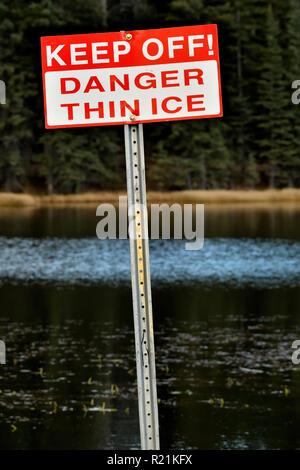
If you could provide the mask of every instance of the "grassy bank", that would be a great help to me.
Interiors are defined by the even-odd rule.
[[[148,191],[147,198],[149,203],[161,203],[165,202],[169,204],[176,203],[193,203],[216,204],[220,205],[224,204],[267,203],[300,203],[300,189],[283,189],[281,190],[256,190],[252,191],[242,190],[199,190],[164,192],[158,192]],[[91,205],[96,206],[102,202],[118,203],[118,197],[126,194],[123,192],[94,192],[72,195],[39,195],[8,193],[2,192],[0,195],[0,207],[44,207],[48,206],[65,207],[69,207]]]

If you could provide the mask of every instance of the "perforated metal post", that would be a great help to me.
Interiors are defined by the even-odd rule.
[[[154,336],[152,316],[151,283],[150,276],[147,209],[146,200],[145,168],[144,157],[143,124],[125,125],[125,137],[128,207],[130,238],[131,269],[135,338],[138,393],[141,446],[142,450],[159,450],[159,432],[156,378],[154,343]]]

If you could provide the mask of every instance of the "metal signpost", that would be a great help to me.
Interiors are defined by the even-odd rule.
[[[143,124],[136,125],[125,125],[125,140],[127,184],[130,237],[131,269],[135,337],[137,376],[141,445],[142,449],[159,450],[159,434],[155,363],[154,342],[154,335],[152,317],[151,287],[148,240],[148,225],[146,196],[144,150],[143,135]]]
[[[143,130],[143,123],[186,119],[222,117],[221,88],[217,29],[216,25],[204,25],[153,30],[46,37],[41,38],[45,118],[45,128],[58,128],[123,124],[125,135],[129,230],[136,357],[141,449],[159,450],[159,433],[151,291],[149,256]]]

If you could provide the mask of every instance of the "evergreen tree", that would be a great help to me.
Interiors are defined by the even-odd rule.
[[[0,105],[0,189],[10,191],[20,191],[35,187],[46,192],[75,192],[98,189],[118,189],[125,187],[123,130],[122,126],[57,130],[44,130],[40,50],[40,37],[49,35],[87,33],[111,30],[143,29],[194,24],[214,23],[218,24],[224,115],[223,119],[172,122],[145,126],[148,179],[148,187],[164,190],[193,188],[280,187],[300,185],[300,155],[299,148],[300,132],[299,107],[291,104],[292,82],[300,78],[300,0],[234,0],[227,2],[221,0],[94,0],[1,0],[0,5],[0,79],[5,81],[7,88],[7,105]]]
[[[288,120],[285,111],[285,85],[283,77],[283,69],[282,50],[279,43],[280,33],[278,21],[274,16],[272,5],[269,3],[266,16],[266,29],[265,46],[262,52],[262,58],[261,75],[258,81],[258,91],[256,123],[257,121],[256,142],[258,145],[260,153],[261,167],[267,179],[268,186],[272,188],[278,185],[280,178],[280,171],[281,159],[283,158],[286,141],[286,131],[288,124]]]
[[[287,186],[300,186],[300,152],[299,148],[300,136],[299,108],[291,103],[291,86],[294,81],[299,79],[300,67],[300,4],[299,0],[289,0],[288,5],[288,9],[285,11],[286,15],[286,27],[284,31],[283,41],[284,61],[283,73],[285,86],[285,114],[288,120],[288,124],[285,130],[285,137],[286,143],[281,162],[280,180],[282,185]]]

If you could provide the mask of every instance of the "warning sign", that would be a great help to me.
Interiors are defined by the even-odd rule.
[[[220,75],[217,29],[216,25],[197,26],[138,31],[46,37],[41,38],[45,114],[46,128],[93,126],[150,122],[217,117],[222,116],[222,109]]]

